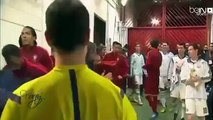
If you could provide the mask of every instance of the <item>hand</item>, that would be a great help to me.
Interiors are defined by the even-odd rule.
[[[145,65],[143,65],[142,68],[145,69]]]
[[[125,77],[127,77],[127,78],[132,76],[130,74],[126,74]]]
[[[123,77],[120,75],[118,75],[118,79],[122,79]]]
[[[198,88],[200,86],[202,82],[200,81],[194,83],[196,88]]]
[[[176,73],[180,74],[181,70],[182,69],[176,69]]]
[[[102,74],[101,75],[101,76],[105,76],[105,69]]]
[[[148,75],[147,70],[144,69],[143,71],[146,78],[148,77]]]
[[[197,82],[201,80],[199,76],[191,76],[190,80],[193,82]]]
[[[194,81],[193,83],[191,80],[187,80],[186,83],[186,85],[191,85],[189,86],[195,87]]]
[[[110,72],[105,75],[103,76],[105,77],[111,80],[112,80],[112,73]]]

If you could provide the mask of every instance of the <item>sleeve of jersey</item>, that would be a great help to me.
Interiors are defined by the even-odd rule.
[[[133,69],[134,61],[134,57],[135,56],[131,55],[130,64],[130,75],[133,76]]]
[[[172,77],[173,72],[174,64],[173,58],[172,58],[169,65],[168,78],[169,79],[173,78]]]
[[[126,96],[124,96],[123,99],[123,120],[137,120],[137,115],[133,107]]]
[[[10,95],[9,99],[6,104],[3,111],[1,118],[1,120],[23,120],[23,118],[21,118],[21,114],[22,110],[21,107],[22,107],[20,103],[20,100],[21,98],[15,94],[11,94],[13,95]]]
[[[203,80],[204,80],[205,83],[209,82],[211,80],[212,76],[212,74],[209,66],[206,62],[206,64],[204,64],[205,68],[205,72],[201,78]]]
[[[28,120],[28,119],[32,120],[31,118],[37,111],[33,112],[29,112],[29,104],[27,104],[31,102],[31,100],[29,100],[27,96],[30,94],[26,91],[30,90],[31,84],[33,82],[29,82],[27,83],[26,83],[17,89],[12,93],[9,96],[9,98],[6,104],[2,113],[1,120]],[[32,119],[35,120],[39,119],[39,117],[38,117],[33,117],[36,119]]]

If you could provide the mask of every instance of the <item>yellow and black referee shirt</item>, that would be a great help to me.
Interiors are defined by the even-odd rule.
[[[14,92],[14,94],[11,94],[9,99],[1,116],[1,120],[137,120],[135,111],[130,103],[124,93],[109,80],[97,74],[91,70],[85,65],[77,65],[73,66],[58,66],[56,67],[46,75],[31,81],[23,85]]]

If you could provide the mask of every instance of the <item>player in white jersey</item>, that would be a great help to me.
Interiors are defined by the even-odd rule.
[[[161,45],[162,51],[160,51],[160,52],[162,56],[162,63],[160,69],[159,84],[160,94],[159,98],[160,96],[160,101],[163,107],[160,111],[161,112],[166,112],[166,96],[165,91],[166,93],[166,88],[169,87],[169,81],[171,78],[171,73],[172,69],[170,65],[171,65],[172,57],[174,56],[173,53],[169,52],[169,47],[168,43],[164,42]]]
[[[211,79],[211,75],[212,75],[208,64],[206,61],[200,58],[201,52],[197,44],[192,44],[194,45],[190,45],[188,49],[189,57],[190,57],[187,61],[182,67],[181,73],[180,74],[181,80],[186,81],[186,86],[185,99],[186,109],[187,119],[189,120],[193,120],[194,116],[198,116],[196,117],[200,120],[205,120],[205,116],[208,115],[208,111],[207,104],[206,99],[207,101],[207,93],[205,89],[205,83],[210,81]]]
[[[142,66],[146,65],[145,64],[145,61],[143,55],[139,52],[141,52],[140,44],[137,44],[135,48],[135,54],[134,52],[131,56],[131,68],[130,73],[132,77],[133,75],[134,79],[134,88],[132,94],[130,95],[133,99],[136,102],[140,105],[142,105],[143,104],[141,99],[140,92],[140,86],[143,85],[143,70]]]
[[[185,52],[186,48],[184,43],[182,43],[177,45],[178,50],[178,54],[173,57],[172,59],[172,63],[171,65],[172,69],[171,86],[170,88],[171,92],[170,96],[172,97],[172,107],[174,110],[174,116],[173,120],[176,120],[179,112],[180,110],[181,116],[181,120],[184,120],[185,110],[185,100],[184,102],[185,96],[185,84],[180,78],[180,74],[182,67],[182,66],[186,61],[187,63],[188,56],[186,56]],[[181,103],[181,105],[178,104]]]

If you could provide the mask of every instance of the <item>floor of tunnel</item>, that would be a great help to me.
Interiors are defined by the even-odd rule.
[[[142,106],[137,104],[138,103],[131,102],[134,107],[136,112],[137,112],[138,120],[150,120],[150,118],[152,114],[151,108],[149,106],[148,102],[145,98],[144,95],[142,98],[143,104]],[[158,103],[158,108],[159,116],[157,120],[173,120],[173,117],[174,113],[168,109],[171,109],[171,105],[168,104],[171,103],[171,100],[169,96],[169,92],[166,93],[168,99],[166,100],[168,100],[167,109],[165,113],[160,113],[160,110],[162,107],[160,103]],[[130,89],[128,90],[127,91],[127,96],[129,96],[131,91]],[[180,116],[179,114],[177,120],[180,120]]]

